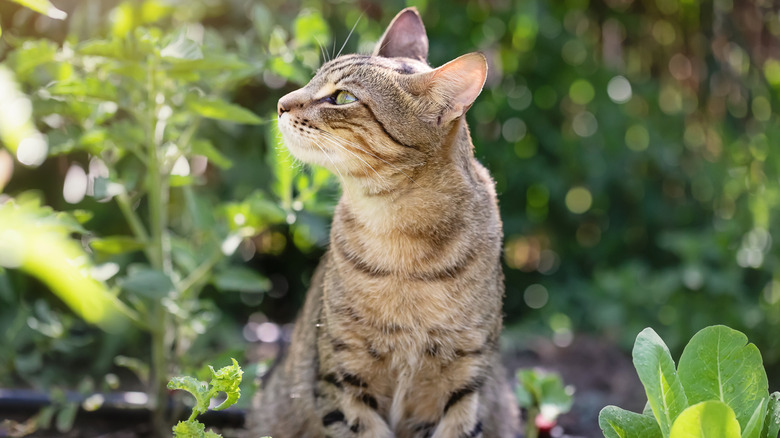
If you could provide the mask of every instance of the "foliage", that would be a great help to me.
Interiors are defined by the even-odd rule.
[[[770,395],[760,352],[742,333],[724,326],[710,326],[698,332],[686,346],[676,367],[667,347],[652,329],[646,328],[637,337],[633,352],[634,364],[647,395],[649,411],[639,415],[613,406],[604,407],[599,416],[599,423],[606,438],[678,438],[691,437],[726,438],[776,438],[780,429],[779,391]]]
[[[243,372],[236,359],[231,359],[233,364],[222,368],[216,371],[210,365],[211,377],[210,382],[200,381],[190,376],[174,377],[169,381],[167,387],[174,390],[183,390],[193,395],[196,401],[189,418],[185,421],[181,421],[173,427],[173,436],[179,438],[215,438],[222,436],[210,431],[206,432],[204,425],[196,420],[197,416],[207,411],[211,402],[220,392],[224,392],[228,397],[220,404],[212,409],[217,410],[223,410],[234,404],[240,398],[240,391],[239,386],[242,379]]]
[[[716,2],[545,0],[472,2],[420,1],[304,2],[220,0],[181,2],[88,0],[68,3],[66,20],[51,19],[7,1],[0,0],[0,141],[0,188],[18,204],[32,188],[52,212],[88,211],[91,216],[78,240],[110,292],[142,321],[165,321],[172,344],[169,370],[195,369],[214,351],[240,351],[245,345],[240,326],[250,320],[285,323],[293,319],[327,239],[329,216],[338,193],[332,178],[323,169],[303,169],[288,158],[271,123],[278,98],[306,83],[321,62],[339,52],[369,52],[392,16],[408,3],[420,9],[430,38],[430,62],[434,67],[469,51],[481,50],[490,61],[488,84],[467,116],[478,156],[496,180],[505,233],[506,321],[525,333],[550,334],[558,345],[570,344],[576,331],[596,331],[629,347],[636,331],[655,326],[675,353],[698,328],[721,322],[742,330],[762,349],[768,370],[780,368],[780,288],[777,245],[780,167],[770,148],[780,140],[777,106],[780,87],[780,64],[776,59],[780,22],[769,1]],[[90,377],[99,382],[116,371],[113,358],[142,372],[152,362],[143,324],[113,335],[91,329],[34,277],[15,268],[0,271],[0,327],[10,348],[0,350],[0,382],[49,387]],[[169,187],[167,207],[160,210],[166,190],[153,190],[149,160],[152,149],[158,154],[160,185]],[[154,212],[167,214],[158,245],[152,235]],[[76,377],[47,370],[47,362],[89,374]],[[171,263],[158,264],[160,247]],[[155,305],[168,317],[156,318]]]
[[[567,413],[572,407],[574,388],[570,386],[564,386],[562,378],[556,373],[550,373],[532,369],[521,369],[516,372],[517,382],[515,389],[516,398],[520,407],[526,410],[527,416],[525,437],[530,438],[538,437],[540,429],[544,429],[548,431],[555,425],[559,415]]]
[[[271,285],[264,276],[242,268],[232,257],[248,239],[267,231],[271,225],[285,223],[292,214],[292,203],[310,201],[323,179],[316,180],[304,201],[290,194],[292,183],[305,190],[310,184],[294,176],[277,185],[284,209],[257,190],[223,202],[197,189],[205,184],[206,164],[228,170],[233,164],[200,129],[210,119],[221,123],[257,125],[264,122],[254,113],[225,99],[229,90],[259,71],[260,59],[249,63],[224,50],[224,39],[185,24],[172,31],[149,25],[176,12],[164,7],[151,16],[144,15],[154,3],[125,2],[116,7],[112,32],[81,40],[74,34],[61,44],[45,39],[14,40],[18,44],[8,55],[0,74],[4,96],[21,107],[2,106],[3,142],[21,164],[36,167],[48,157],[70,157],[61,195],[68,204],[88,203],[90,212],[79,213],[86,223],[75,230],[66,220],[69,216],[41,207],[18,208],[12,197],[1,205],[3,267],[19,269],[43,281],[72,309],[87,321],[104,324],[122,322],[109,313],[118,307],[151,336],[150,366],[138,376],[148,385],[153,405],[163,402],[168,372],[181,366],[185,354],[216,317],[214,306],[199,296],[207,284],[221,290],[262,295]],[[73,230],[84,234],[85,249],[67,235]],[[162,409],[155,409],[158,428],[163,427]],[[99,204],[114,201],[116,210],[108,211]],[[88,270],[91,263],[100,264],[100,272]],[[125,221],[118,227],[117,215]]]

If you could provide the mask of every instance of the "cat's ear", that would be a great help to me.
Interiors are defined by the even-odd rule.
[[[426,62],[428,53],[428,40],[422,20],[416,8],[414,7],[409,7],[398,13],[388,26],[384,33],[375,47],[373,55],[390,58],[397,57],[403,57],[415,59]]]
[[[462,116],[474,102],[480,93],[485,83],[487,75],[487,62],[485,56],[478,52],[474,52],[459,57],[428,73],[424,73],[426,82],[425,91],[431,99],[444,108],[437,119],[438,124],[442,125]]]

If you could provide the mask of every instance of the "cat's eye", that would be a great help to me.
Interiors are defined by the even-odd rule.
[[[350,103],[357,101],[357,98],[352,94],[343,90],[335,92],[332,98],[334,103],[337,105],[342,105]]]

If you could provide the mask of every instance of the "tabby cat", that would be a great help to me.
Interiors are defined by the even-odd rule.
[[[466,54],[434,70],[427,64],[428,40],[420,17],[415,8],[407,8],[394,18],[371,55],[343,55],[324,64],[307,86],[283,97],[278,104],[278,125],[289,151],[301,161],[326,167],[338,175],[344,191],[333,217],[329,248],[313,278],[288,354],[273,370],[252,413],[252,436],[295,437],[433,437],[516,437],[519,417],[499,362],[498,341],[502,325],[503,274],[500,262],[502,231],[492,178],[473,157],[473,147],[464,114],[482,90],[488,69],[483,54]]]

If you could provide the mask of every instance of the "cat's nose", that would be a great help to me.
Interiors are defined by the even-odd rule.
[[[300,103],[300,99],[296,96],[296,92],[291,92],[281,98],[278,102],[277,107],[278,117],[281,117],[284,113],[289,111],[296,107],[300,107],[304,106]]]

